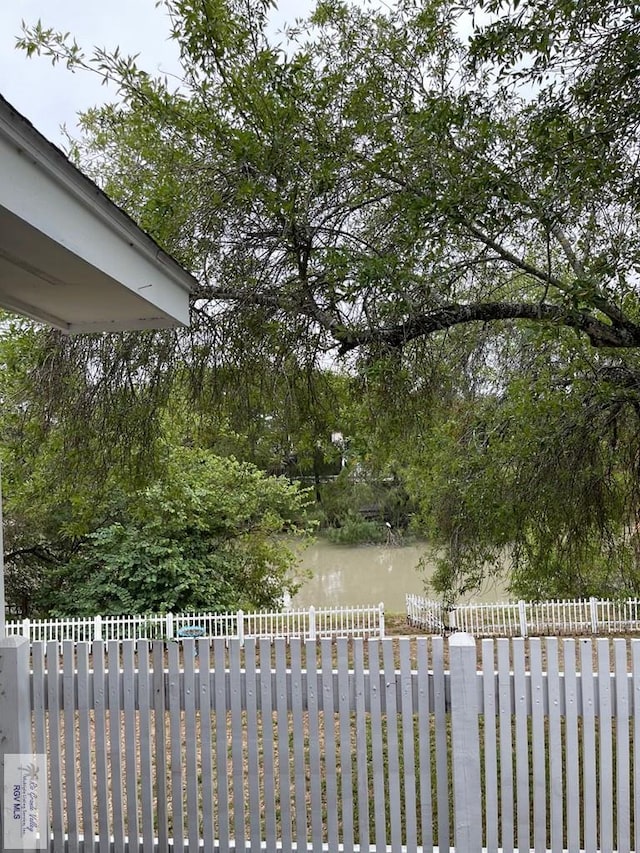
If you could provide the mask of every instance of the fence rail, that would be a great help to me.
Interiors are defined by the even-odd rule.
[[[477,637],[556,635],[572,635],[624,633],[640,630],[640,599],[612,600],[595,599],[553,600],[538,602],[525,601],[469,604],[446,608],[439,602],[430,600],[418,595],[408,594],[406,598],[406,610],[408,622],[413,625],[431,630],[435,633],[447,633],[451,631],[465,631]]]
[[[183,645],[145,642],[75,643],[33,643],[31,687],[36,752],[49,754],[51,852],[56,853],[176,853],[261,850],[334,851],[495,851],[640,851],[640,640],[483,640],[479,651],[470,636],[459,633],[446,644],[442,638],[318,641],[188,640]]]
[[[162,639],[169,640],[178,638],[190,628],[203,629],[201,636],[209,638],[239,639],[242,643],[247,638],[283,638],[318,639],[344,636],[370,638],[384,636],[384,604],[349,607],[294,609],[270,612],[198,613],[125,615],[33,620],[11,620],[6,623],[6,635],[23,635],[32,642],[92,642],[96,640]]]

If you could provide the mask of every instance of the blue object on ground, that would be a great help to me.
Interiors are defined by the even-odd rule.
[[[193,625],[191,626],[184,626],[178,630],[176,635],[178,639],[188,639],[190,638],[195,639],[203,637],[207,630],[202,626]],[[198,656],[198,649],[197,644],[195,644],[194,655]]]
[[[194,625],[192,626],[184,626],[177,631],[177,636],[180,638],[199,638],[204,636],[207,630],[202,626],[198,626]]]

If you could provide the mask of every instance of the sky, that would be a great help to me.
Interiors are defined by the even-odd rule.
[[[21,20],[32,26],[40,19],[44,26],[71,33],[88,54],[94,45],[109,48],[119,46],[124,54],[140,53],[140,65],[150,72],[175,73],[179,68],[176,46],[168,37],[169,25],[164,9],[155,7],[155,0],[24,0],[0,0],[0,94],[32,122],[39,131],[57,145],[64,144],[60,128],[63,123],[72,133],[78,112],[114,97],[114,90],[103,86],[97,75],[84,72],[71,73],[65,66],[52,66],[50,60],[42,57],[27,58],[24,52],[15,49],[16,39],[21,33]],[[311,0],[281,0],[273,17],[274,30],[306,13],[311,6]]]

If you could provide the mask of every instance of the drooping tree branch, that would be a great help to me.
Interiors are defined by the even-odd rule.
[[[629,348],[640,347],[640,329],[614,326],[599,320],[586,311],[565,309],[560,306],[538,303],[479,302],[465,305],[453,303],[422,314],[413,316],[403,323],[379,330],[344,331],[335,336],[340,345],[339,353],[344,354],[360,346],[375,343],[381,343],[391,348],[400,346],[414,339],[472,322],[488,322],[504,320],[524,320],[551,323],[570,328],[586,335],[594,347]]]
[[[259,306],[290,314],[294,313],[313,321],[333,338],[337,345],[339,355],[343,355],[359,347],[375,344],[382,344],[391,348],[399,347],[415,339],[468,323],[516,320],[550,323],[573,329],[587,336],[592,346],[600,348],[631,349],[640,347],[640,327],[629,322],[611,323],[599,319],[587,310],[537,302],[478,301],[471,303],[450,303],[438,306],[432,310],[415,313],[399,323],[378,328],[349,328],[341,317],[320,307],[316,301],[303,294],[284,296],[271,292],[234,291],[224,287],[204,287],[192,296],[196,299],[218,300],[235,304]]]

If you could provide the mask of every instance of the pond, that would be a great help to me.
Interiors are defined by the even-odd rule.
[[[427,559],[425,570],[419,571],[417,565],[420,559],[431,550],[427,543],[395,547],[379,545],[357,546],[335,545],[319,539],[302,553],[302,567],[311,572],[311,577],[305,581],[291,602],[293,607],[327,607],[384,603],[387,612],[405,612],[405,593],[425,594],[424,583],[435,565]],[[466,601],[493,601],[507,598],[502,583],[493,580],[481,592],[468,597]]]

